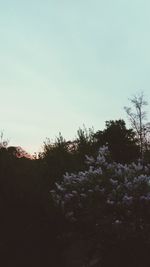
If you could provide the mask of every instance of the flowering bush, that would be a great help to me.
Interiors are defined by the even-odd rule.
[[[107,253],[111,254],[113,244],[119,244],[121,248],[120,239],[123,247],[122,251],[129,249],[131,244],[132,249],[143,242],[149,243],[150,238],[149,234],[150,230],[150,165],[145,165],[140,161],[127,164],[122,164],[111,161],[108,149],[105,145],[99,149],[97,158],[90,157],[86,156],[86,161],[89,166],[89,170],[75,174],[75,173],[70,174],[66,173],[60,183],[56,183],[55,189],[51,191],[51,194],[55,204],[60,208],[67,220],[82,226],[82,232],[89,230],[94,232],[94,238],[98,241],[97,244],[101,244],[105,248],[106,252],[105,262],[107,267]],[[111,249],[108,253],[108,250],[109,245]],[[94,252],[97,249],[95,245]],[[101,254],[103,253],[101,249]],[[131,241],[132,238],[133,244]]]
[[[142,212],[144,207],[150,206],[150,165],[144,166],[140,161],[136,163],[126,164],[125,165],[110,161],[108,148],[104,146],[99,149],[100,150],[96,159],[86,156],[86,162],[90,165],[88,171],[71,174],[66,173],[63,177],[62,183],[56,184],[55,190],[50,191],[55,202],[62,210],[68,219],[74,221],[81,219],[86,219],[85,215],[91,217],[97,218],[96,224],[99,220],[103,220],[107,212],[108,214],[107,221],[111,219],[111,223],[123,223],[134,217],[135,213],[139,215],[141,220],[144,215]]]

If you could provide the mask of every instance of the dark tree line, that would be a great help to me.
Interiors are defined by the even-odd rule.
[[[63,138],[61,133],[53,145],[48,138],[44,144],[43,152],[39,154],[39,158],[45,165],[45,169],[47,166],[47,172],[49,176],[52,179],[51,182],[55,181],[57,179],[61,179],[62,175],[66,172],[71,172],[84,170],[86,168],[85,159],[85,155],[92,156],[96,155],[98,150],[100,146],[107,145],[111,153],[111,156],[113,160],[124,163],[130,162],[136,160],[140,157],[140,149],[136,135],[133,129],[127,129],[124,120],[119,119],[119,120],[112,121],[114,120],[106,121],[105,129],[102,131],[93,132],[95,131],[92,129],[81,128],[78,130],[76,139],[72,141],[67,141]]]
[[[107,145],[110,150],[112,159],[117,162],[127,163],[132,161],[136,161],[140,156],[140,145],[136,133],[132,128],[128,129],[123,119],[106,121],[105,129],[96,132],[92,129],[80,128],[77,133],[77,137],[73,140],[66,141],[60,133],[53,144],[48,138],[44,143],[43,150],[36,159],[30,158],[21,148],[9,146],[7,142],[1,140],[0,149],[0,212],[1,216],[0,229],[0,237],[1,235],[0,246],[1,260],[4,261],[3,267],[12,265],[19,266],[65,266],[63,265],[62,254],[65,244],[63,237],[67,227],[70,227],[52,203],[49,192],[53,187],[56,181],[60,181],[65,172],[77,172],[82,170],[86,170],[87,166],[85,163],[85,155],[95,156],[100,146]],[[146,161],[150,161],[148,149],[144,155]]]

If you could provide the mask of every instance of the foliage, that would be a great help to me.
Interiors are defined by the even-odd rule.
[[[127,129],[124,120],[119,119],[121,120],[114,120],[106,121],[106,127],[103,131],[99,131],[94,135],[96,140],[97,140],[97,146],[107,145],[109,148],[112,158],[116,161],[126,163],[124,162],[129,162],[138,158],[139,156],[139,148],[137,144],[137,140],[135,137],[135,132],[131,129]]]
[[[129,264],[123,265],[125,261],[119,262],[124,256],[124,251],[137,250],[132,256],[139,255],[137,248],[142,247],[141,258],[146,260],[145,247],[149,250],[150,235],[149,218],[149,205],[150,201],[149,182],[149,156],[147,152],[147,162],[144,166],[142,162],[137,161],[139,148],[136,142],[135,134],[132,129],[127,129],[123,120],[105,122],[107,128],[94,134],[94,129],[79,128],[76,138],[70,141],[65,140],[60,133],[53,143],[49,138],[44,142],[43,151],[34,159],[19,147],[8,146],[8,142],[4,142],[2,135],[0,150],[0,202],[1,224],[0,228],[1,242],[1,250],[6,262],[6,267],[14,263],[15,266],[38,266],[91,266],[92,262],[97,262],[94,266],[108,267],[113,266],[130,266]],[[69,253],[72,260],[77,259],[76,251],[80,249],[79,257],[82,265],[71,263],[66,264],[67,255],[64,260],[64,253]],[[72,246],[75,255],[68,251]],[[102,146],[99,151],[99,146],[107,143],[108,147]],[[140,267],[146,265],[138,260]],[[128,259],[132,263],[131,257],[124,257]],[[31,256],[24,257],[25,253]],[[132,158],[136,163],[131,163]],[[5,257],[9,253],[11,257]]]
[[[150,165],[143,166],[140,161],[137,163],[126,164],[122,164],[114,162],[107,160],[108,154],[108,148],[104,146],[99,149],[99,152],[96,160],[92,157],[87,157],[88,164],[91,163],[89,170],[84,172],[80,172],[77,174],[65,174],[62,181],[58,184],[56,182],[56,189],[51,191],[51,192],[56,203],[61,206],[67,216],[71,218],[76,220],[81,213],[81,211],[85,212],[88,207],[90,211],[97,209],[97,213],[101,214],[101,210],[107,210],[107,207],[111,206],[111,211],[115,214],[112,218],[113,222],[123,219],[123,222],[125,222],[126,216],[126,210],[131,210],[136,207],[150,203]],[[121,209],[124,214],[124,219],[122,214],[118,213]],[[98,207],[94,207],[97,202]],[[134,216],[133,212],[130,216]],[[92,205],[91,209],[89,205]]]
[[[100,249],[101,256],[103,255],[101,261],[106,262],[105,253],[112,242],[115,247],[119,244],[126,246],[130,239],[131,243],[135,246],[136,242],[144,242],[143,245],[150,241],[149,229],[150,231],[150,165],[143,165],[141,161],[124,164],[118,163],[111,161],[108,147],[104,146],[99,149],[98,158],[86,157],[87,162],[90,166],[88,171],[80,172],[76,174],[70,174],[66,173],[60,183],[56,183],[55,189],[51,190],[52,197],[56,206],[60,208],[66,219],[75,225],[77,229],[82,229],[82,235],[86,238],[92,232],[91,243],[94,237],[95,243],[95,250],[103,245],[104,252]]]
[[[60,133],[58,137],[56,137],[55,142],[51,142],[51,141],[52,140],[48,139],[44,142],[43,151],[43,152],[39,154],[39,157],[45,165],[47,173],[47,177],[51,177],[51,183],[53,184],[56,180],[60,180],[63,174],[67,171],[69,172],[74,171],[78,171],[86,168],[85,162],[84,158],[85,158],[84,154],[93,154],[95,149],[94,144],[94,140],[93,136],[94,134],[92,129],[87,130],[84,126],[82,130],[80,127],[77,133],[77,137],[72,141],[66,141]]]

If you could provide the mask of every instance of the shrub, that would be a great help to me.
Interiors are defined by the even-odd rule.
[[[104,246],[100,250],[104,261],[102,266],[105,266],[104,263],[109,267],[109,261],[106,256],[110,248],[118,246],[123,248],[119,255],[130,246],[136,250],[135,254],[133,253],[132,257],[138,254],[139,245],[148,244],[150,240],[149,232],[150,228],[150,165],[143,165],[141,160],[127,164],[122,164],[111,161],[108,149],[105,145],[99,149],[99,152],[97,158],[89,157],[86,156],[86,161],[89,166],[89,170],[87,171],[77,173],[65,174],[61,182],[55,184],[55,188],[51,192],[53,200],[56,206],[59,207],[66,219],[78,227],[77,229],[82,229],[82,235],[87,238],[88,235],[92,234],[91,243],[94,238],[95,249],[100,246]],[[115,257],[114,263],[116,263],[117,256],[112,255]]]

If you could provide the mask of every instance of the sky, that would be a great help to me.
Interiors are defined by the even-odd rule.
[[[150,0],[48,0],[0,0],[0,126],[0,131],[4,131],[4,137],[10,141],[9,145],[19,145],[31,153],[40,151],[42,145],[48,136],[53,141],[60,131],[66,139],[73,139],[76,135],[78,128],[84,125],[88,128],[93,126],[95,131],[104,129],[106,120],[127,119],[123,106],[130,105],[128,98],[143,90],[146,100],[150,103],[150,18],[149,14],[150,6]]]

